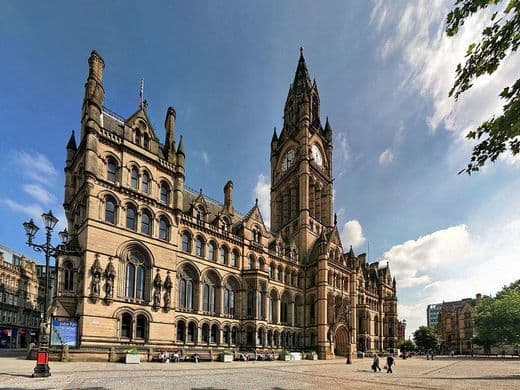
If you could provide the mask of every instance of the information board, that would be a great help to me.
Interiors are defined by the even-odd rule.
[[[52,322],[51,337],[51,345],[55,346],[63,345],[67,345],[73,347],[77,347],[78,321],[75,319],[67,319],[53,318]]]

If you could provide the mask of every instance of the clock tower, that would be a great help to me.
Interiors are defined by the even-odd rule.
[[[323,228],[332,226],[332,129],[327,119],[324,127],[320,120],[320,101],[316,81],[311,82],[303,54],[302,48],[300,48],[300,56],[293,82],[290,86],[284,110],[284,124],[279,136],[275,129],[271,144],[271,229],[274,234],[279,235],[286,241],[295,243],[300,249],[300,258],[305,258],[309,250],[319,236]]]

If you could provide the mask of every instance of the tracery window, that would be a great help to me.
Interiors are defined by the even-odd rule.
[[[216,289],[214,284],[213,281],[208,278],[206,278],[206,279],[203,286],[203,309],[204,311],[213,313],[215,312],[216,294]]]
[[[235,301],[235,293],[231,286],[230,285],[226,285],[224,291],[224,313],[228,315],[234,315]]]
[[[186,309],[193,309],[194,290],[193,286],[194,286],[194,277],[184,270],[181,270],[179,278],[179,307]]]
[[[144,255],[140,251],[134,250],[128,253],[125,266],[125,296],[128,298],[133,298],[141,300],[145,300],[145,286],[147,271],[147,263]]]

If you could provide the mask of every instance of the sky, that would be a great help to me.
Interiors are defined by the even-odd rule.
[[[473,145],[465,136],[466,132],[502,109],[497,93],[518,78],[519,56],[507,58],[493,77],[482,78],[456,102],[448,96],[457,63],[463,61],[467,45],[477,40],[489,14],[473,16],[453,39],[443,33],[445,17],[453,1],[338,1],[189,2],[69,1],[37,2],[4,0],[0,17],[0,132],[0,242],[41,262],[41,255],[26,248],[22,222],[32,217],[41,226],[41,213],[52,208],[64,228],[63,197],[65,147],[72,130],[79,129],[88,57],[93,48],[103,56],[106,65],[104,74],[105,106],[127,118],[138,108],[140,79],[144,78],[148,113],[160,138],[164,140],[163,124],[167,107],[173,105],[177,111],[176,136],[184,135],[186,155],[186,184],[222,201],[225,182],[233,179],[235,208],[245,214],[258,197],[265,221],[269,222],[270,142],[274,127],[281,128],[284,105],[302,45],[309,72],[317,81],[321,102],[322,124],[327,115],[334,131],[334,203],[345,251],[352,245],[356,253],[368,252],[369,260],[388,263],[397,280],[400,318],[408,320],[407,334],[426,322],[426,305],[497,292],[502,286],[520,278],[520,159],[507,154],[474,176],[456,174],[467,165]]]

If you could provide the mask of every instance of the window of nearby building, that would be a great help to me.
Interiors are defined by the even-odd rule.
[[[228,315],[234,315],[235,295],[235,294],[231,286],[227,285],[224,290],[224,313]]]
[[[136,338],[145,339],[146,337],[147,320],[145,316],[143,315],[138,315],[136,319]]]
[[[114,183],[117,182],[117,173],[118,165],[116,160],[112,157],[108,157],[107,160],[107,180]]]
[[[111,223],[114,224],[116,223],[116,208],[117,210],[116,202],[114,198],[110,196],[105,197],[105,222]]]
[[[216,244],[212,241],[210,241],[208,247],[208,259],[211,261],[216,261],[216,252],[217,248]]]
[[[170,189],[169,185],[165,182],[164,181],[161,183],[160,190],[160,199],[161,203],[165,204],[169,204],[170,200]]]
[[[203,291],[203,309],[204,311],[214,313],[215,311],[215,304],[216,300],[215,287],[211,280],[207,280],[204,282]]]
[[[149,193],[150,175],[146,172],[145,171],[142,175],[142,182],[141,191],[144,193]]]
[[[134,250],[129,253],[127,257],[125,269],[125,296],[128,298],[134,298],[144,300],[145,296],[145,288],[146,272],[147,274],[145,256],[141,252]]]
[[[183,232],[182,235],[181,239],[182,243],[182,251],[185,252],[190,253],[191,251],[191,237],[189,233],[187,232]]]
[[[132,337],[132,316],[128,313],[123,313],[121,317],[121,328],[120,333],[122,338],[126,338],[131,339]]]
[[[138,189],[139,179],[139,173],[137,167],[135,167],[135,166],[131,168],[131,178],[130,182],[131,188],[136,189]]]
[[[132,230],[136,230],[136,220],[137,212],[134,206],[133,205],[129,205],[127,206],[126,219],[126,226],[127,228]]]
[[[64,278],[63,289],[69,291],[75,290],[74,289],[74,280],[73,267],[72,263],[68,262],[67,261],[64,265]]]
[[[152,220],[151,215],[148,210],[143,210],[142,214],[141,215],[141,233],[148,235],[151,235],[152,231],[151,226],[151,222]]]
[[[198,236],[196,237],[195,248],[195,255],[199,257],[204,257],[204,242],[202,238],[203,237]]]
[[[170,224],[167,218],[163,216],[161,216],[159,220],[159,238],[164,240],[168,240],[169,236]]]

